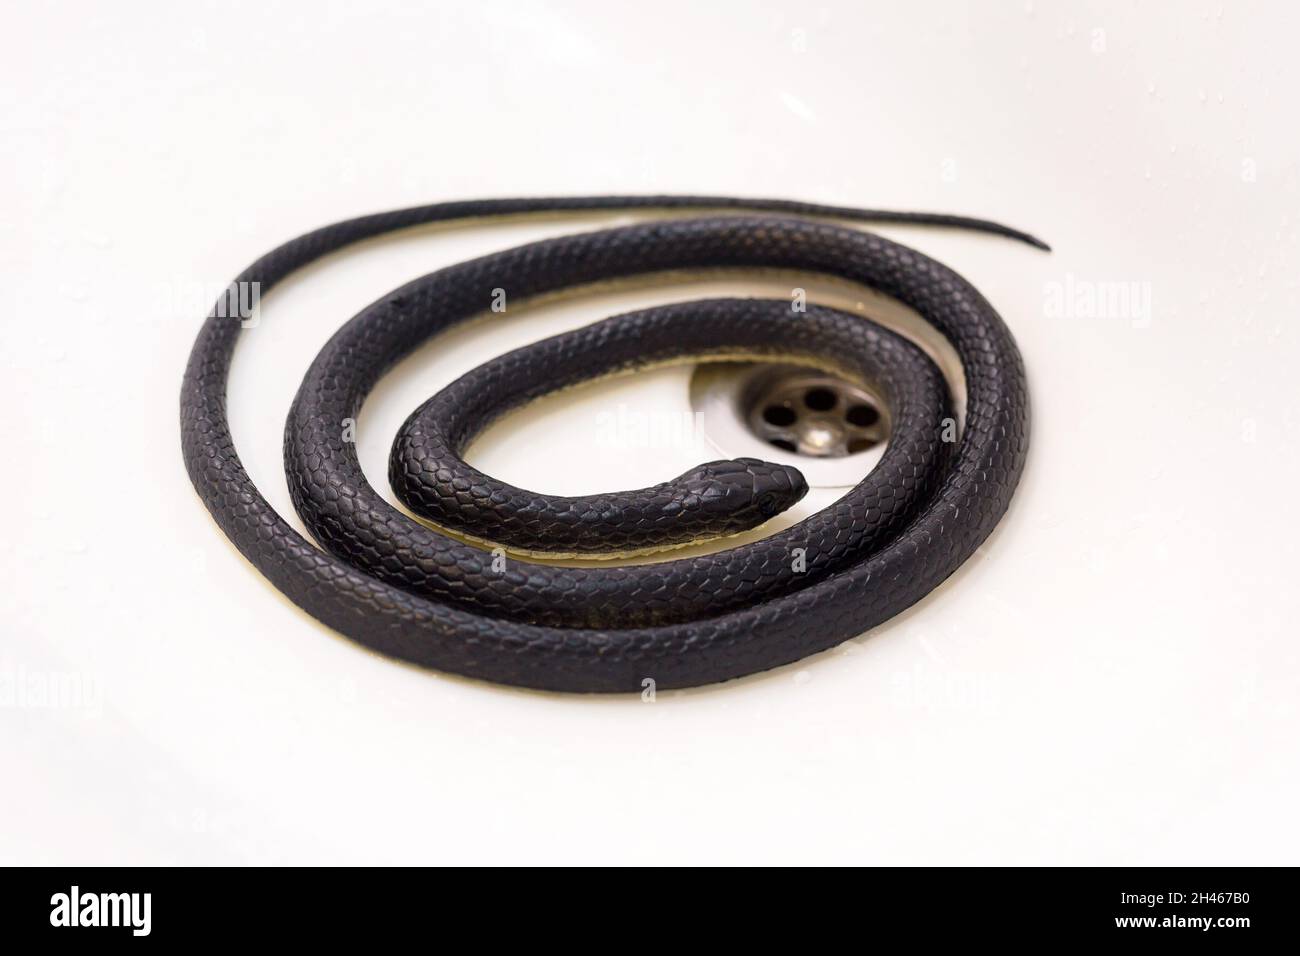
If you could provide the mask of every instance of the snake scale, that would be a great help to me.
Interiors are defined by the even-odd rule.
[[[209,312],[192,349],[181,390],[180,417],[184,460],[198,494],[229,539],[288,598],[324,624],[376,651],[438,670],[523,687],[572,692],[626,692],[707,684],[787,664],[855,637],[913,604],[949,577],[984,540],[1008,508],[1028,452],[1029,406],[1023,361],[1008,329],[985,297],[956,273],[925,255],[845,222],[914,223],[981,230],[1048,248],[1031,236],[986,220],[936,214],[878,211],[784,201],[684,196],[604,197],[454,201],[355,218],[317,229],[273,249],[242,272],[231,288],[254,282],[261,295],[308,263],[358,241],[425,224],[526,214],[615,210],[684,211],[644,222],[539,241],[440,269],[387,293],[342,326],[312,362],[289,412],[284,439],[285,465],[293,503],[317,544],[308,541],[273,510],[251,481],[235,450],[226,411],[227,377],[243,324],[220,302]],[[739,354],[818,366],[874,385],[889,409],[893,433],[877,468],[832,505],[781,532],[715,553],[629,566],[562,567],[537,561],[535,554],[601,555],[667,548],[751,529],[797,501],[808,490],[798,470],[751,459],[706,463],[669,482],[638,490],[569,498],[538,495],[482,475],[461,457],[470,441],[501,414],[559,388],[667,362],[705,361]],[[678,303],[619,316],[503,354],[456,380],[411,414],[394,442],[389,482],[422,523],[394,508],[367,481],[342,423],[357,418],[367,394],[388,369],[434,335],[489,312],[496,290],[506,289],[512,303],[612,279],[716,268],[797,270],[863,284],[913,308],[951,343],[964,369],[966,418],[959,438],[945,433],[952,401],[941,373],[919,347],[863,317],[816,305],[795,312],[788,300],[729,298]]]

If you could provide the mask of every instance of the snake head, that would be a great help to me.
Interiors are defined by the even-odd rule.
[[[702,509],[719,521],[718,533],[734,533],[756,527],[792,506],[806,495],[808,486],[802,473],[796,468],[751,458],[742,458],[706,463],[683,475],[673,483],[685,487]]]

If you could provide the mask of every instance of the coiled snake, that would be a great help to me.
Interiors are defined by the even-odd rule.
[[[980,229],[1048,248],[1035,238],[992,222],[942,215],[874,211],[781,201],[699,197],[592,197],[443,203],[346,220],[293,239],[252,263],[231,286],[255,283],[262,294],[306,263],[360,240],[416,225],[482,217],[583,210],[692,210],[688,215],[536,242],[435,271],[386,294],[340,328],[314,360],[294,400],[285,430],[284,454],[292,500],[320,547],[300,536],[259,494],[236,454],[226,415],[226,379],[242,323],[219,301],[202,325],[186,369],[180,403],[183,453],[193,484],[216,521],[247,559],[296,604],[333,629],[382,653],[437,669],[506,684],[562,691],[610,692],[700,685],[784,665],[858,635],[916,602],[950,575],[983,541],[1007,509],[1025,461],[1030,413],[1022,360],[1011,334],[984,296],[953,271],[906,246],[828,220],[912,223]],[[715,553],[637,566],[561,567],[486,550],[483,543],[525,555],[624,553],[679,545],[754,527],[799,499],[807,489],[797,470],[750,459],[710,463],[653,488],[575,498],[548,497],[511,487],[478,472],[460,458],[469,441],[499,415],[548,392],[592,378],[665,362],[705,360],[741,354],[811,364],[874,384],[891,412],[892,437],[877,467],[836,503],[775,535]],[[675,304],[620,316],[505,354],[452,383],[413,414],[395,441],[389,476],[401,500],[435,527],[411,520],[368,485],[345,428],[383,372],[435,334],[487,312],[497,289],[508,289],[511,302],[611,278],[706,268],[776,268],[824,274],[871,287],[915,309],[952,343],[965,371],[966,415],[959,439],[943,432],[951,401],[941,373],[917,346],[862,317],[815,305],[795,312],[789,300],[716,299]]]

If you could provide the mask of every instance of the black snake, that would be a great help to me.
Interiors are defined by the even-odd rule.
[[[236,277],[232,290],[254,282],[261,295],[303,265],[360,240],[412,226],[482,217],[583,210],[693,210],[693,214],[531,243],[433,272],[383,296],[339,329],[313,362],[295,398],[285,430],[284,453],[292,500],[320,548],[287,524],[258,492],[236,454],[226,414],[226,380],[242,322],[220,301],[199,332],[185,373],[180,403],[183,452],[193,484],[217,522],[242,553],[290,599],[325,624],[378,651],[432,668],[508,684],[563,691],[634,691],[705,684],[786,664],[860,634],[916,602],[953,572],[983,541],[1007,509],[1025,461],[1030,414],[1023,363],[1010,332],[985,298],[951,269],[905,246],[828,219],[944,225],[996,233],[1046,248],[1039,240],[995,223],[947,215],[874,211],[782,201],[700,197],[591,197],[443,203],[351,219],[310,232],[269,252]],[[526,560],[517,553],[626,553],[687,543],[752,528],[802,497],[807,488],[797,470],[749,459],[709,463],[654,488],[576,498],[545,497],[495,481],[461,460],[467,443],[500,414],[558,388],[650,365],[739,355],[795,360],[873,383],[891,412],[892,438],[878,466],[840,500],[794,526],[758,541],[706,555],[637,566],[566,568]],[[953,441],[949,395],[940,372],[918,347],[862,317],[815,305],[795,312],[789,300],[717,299],[681,303],[620,316],[507,353],[454,382],[411,415],[395,442],[389,477],[403,502],[449,535],[400,513],[367,483],[345,427],[383,373],[433,335],[485,313],[501,288],[514,302],[611,278],[713,268],[796,270],[833,276],[873,288],[913,308],[948,339],[962,362],[966,388],[965,428]]]

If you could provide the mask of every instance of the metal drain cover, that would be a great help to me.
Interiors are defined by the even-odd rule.
[[[769,444],[787,451],[814,457],[842,457],[869,450],[887,439],[886,419],[877,396],[858,385],[814,371],[778,366],[756,373],[741,396],[752,430]]]
[[[744,363],[711,363],[698,366],[691,379],[690,400],[704,437],[726,457],[755,457],[799,467],[812,487],[846,487],[857,483],[876,465],[889,437],[889,412],[878,395],[864,386],[805,366]]]

